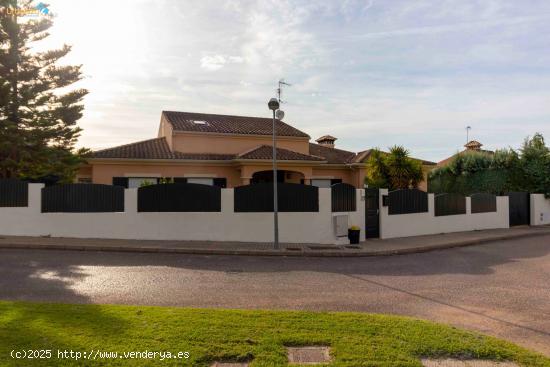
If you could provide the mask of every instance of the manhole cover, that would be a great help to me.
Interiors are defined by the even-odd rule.
[[[511,362],[501,362],[482,360],[467,360],[445,359],[422,359],[422,363],[424,367],[520,367],[516,364]]]
[[[215,362],[209,367],[248,367],[249,364],[247,363],[227,362]]]
[[[330,354],[330,348],[326,346],[310,346],[308,347],[287,347],[288,359],[289,363],[294,364],[315,364],[326,363],[331,361]]]

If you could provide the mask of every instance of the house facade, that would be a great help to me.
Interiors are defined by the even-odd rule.
[[[170,178],[177,182],[199,183],[229,188],[259,182],[272,182],[272,119],[266,118],[167,111],[162,111],[157,138],[93,152],[86,165],[82,167],[77,177],[77,181],[119,185],[132,188],[141,186],[145,181],[155,183],[164,178]],[[356,153],[335,148],[336,138],[329,135],[324,136],[311,143],[309,135],[280,120],[276,120],[277,146],[278,182],[299,183],[327,188],[332,184],[342,182],[362,188],[365,175],[365,165],[371,150]],[[426,172],[435,166],[434,162],[422,161]]]

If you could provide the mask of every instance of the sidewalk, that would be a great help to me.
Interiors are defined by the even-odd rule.
[[[494,241],[528,237],[550,235],[550,226],[529,227],[525,226],[506,229],[487,230],[390,239],[372,239],[357,245],[340,246],[336,245],[302,244],[280,244],[281,250],[274,250],[272,243],[215,242],[181,241],[124,240],[116,239],[94,239],[6,236],[0,236],[0,248],[48,249],[90,251],[108,251],[197,254],[218,255],[290,256],[336,257],[379,256],[423,252],[433,250],[479,244]]]

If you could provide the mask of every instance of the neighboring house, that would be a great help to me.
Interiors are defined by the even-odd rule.
[[[484,145],[479,142],[475,140],[473,140],[468,142],[468,143],[464,145],[465,149],[464,150],[453,155],[437,163],[437,166],[444,166],[448,164],[458,155],[463,154],[469,152],[478,152],[492,155],[494,152],[492,151],[480,149]]]
[[[127,187],[138,187],[145,181],[156,183],[162,177],[173,178],[175,182],[199,183],[224,187],[232,187],[261,182],[272,182],[272,119],[264,118],[167,111],[162,111],[157,138],[93,152],[88,164],[81,169],[77,177],[78,181],[119,185]],[[335,137],[327,135],[317,139],[315,143],[309,143],[310,136],[284,122],[276,120],[277,146],[278,182],[303,183],[326,188],[335,183],[344,182],[362,189],[365,172],[365,166],[370,150],[358,154],[335,148]],[[436,163],[425,161],[426,165],[432,166]]]

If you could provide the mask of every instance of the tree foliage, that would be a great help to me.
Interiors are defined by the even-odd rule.
[[[457,154],[448,165],[434,169],[429,176],[429,192],[439,192],[460,193],[467,195],[478,192],[485,192],[497,194],[514,191],[525,191],[550,195],[550,150],[546,146],[543,136],[537,132],[532,138],[526,138],[521,148],[517,151],[510,149],[497,150],[493,155],[485,152],[468,152]]]
[[[409,188],[416,188],[423,178],[422,165],[420,161],[410,158],[408,150],[401,146],[396,145],[390,148],[389,153],[382,152],[378,149],[374,149],[367,162],[367,173],[365,179],[365,183],[371,187],[387,188],[391,190]]]
[[[82,116],[83,109],[82,100],[87,93],[84,89],[67,90],[71,85],[81,79],[81,66],[60,65],[58,61],[69,53],[71,48],[66,45],[59,49],[33,53],[34,44],[48,37],[48,29],[53,25],[50,17],[42,16],[36,18],[20,17],[5,13],[0,16],[0,178],[15,178],[36,179],[46,176],[57,176],[62,181],[71,181],[87,150],[75,150],[75,145],[81,130],[76,124]],[[25,8],[32,7],[31,1],[0,0],[0,6]]]

